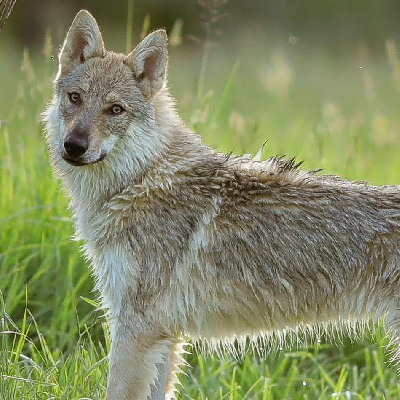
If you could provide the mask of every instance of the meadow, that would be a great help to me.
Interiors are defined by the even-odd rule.
[[[353,53],[339,59],[326,53],[313,51],[295,38],[288,38],[287,43],[279,46],[253,41],[250,47],[246,41],[221,51],[222,45],[190,47],[171,46],[170,81],[180,111],[187,124],[199,133],[209,145],[225,152],[255,154],[266,140],[263,158],[277,154],[304,160],[303,168],[314,169],[356,180],[367,180],[375,184],[392,184],[400,182],[400,117],[398,110],[400,87],[400,65],[393,40],[382,44],[382,52],[373,58],[365,45],[360,44]],[[90,270],[80,252],[80,243],[71,240],[73,229],[67,200],[51,170],[39,116],[51,96],[51,80],[57,68],[54,47],[49,36],[44,45],[44,55],[19,54],[18,88],[16,98],[8,101],[9,110],[0,123],[0,293],[1,324],[0,331],[0,400],[101,399],[105,392],[109,341],[106,317],[98,305]],[[264,400],[301,399],[400,399],[400,391],[396,370],[385,351],[388,341],[379,325],[351,341],[340,335],[319,338],[315,343],[302,336],[299,343],[279,344],[274,349],[260,348],[241,357],[226,355],[222,358],[190,348],[186,358],[189,364],[181,375],[182,390],[177,399],[216,400],[260,399]],[[2,61],[0,84],[13,70]],[[175,32],[171,45],[179,43],[179,32]],[[0,99],[4,101],[6,96],[3,90]]]

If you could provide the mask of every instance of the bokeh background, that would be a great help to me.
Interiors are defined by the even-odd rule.
[[[51,96],[51,82],[57,70],[57,54],[71,21],[79,9],[86,8],[98,19],[107,47],[116,51],[130,51],[145,32],[162,27],[168,31],[170,42],[169,82],[184,120],[210,145],[222,151],[254,154],[266,142],[263,157],[278,154],[305,160],[302,169],[322,169],[328,173],[379,184],[400,183],[400,64],[398,50],[400,43],[400,2],[395,0],[245,0],[112,0],[19,0],[0,35],[0,311],[2,315],[0,337],[0,399],[77,399],[91,392],[93,398],[101,398],[105,388],[107,336],[89,268],[79,252],[80,243],[72,242],[73,229],[67,201],[51,171],[39,117]],[[387,368],[388,357],[384,351],[387,338],[379,331],[374,340],[360,332],[358,344],[343,338],[324,337],[317,343],[303,341],[299,351],[284,348],[260,362],[255,357],[224,363],[195,355],[187,357],[191,365],[182,378],[186,399],[332,399],[400,399],[400,386],[395,369]]]
[[[278,135],[289,135],[294,125],[302,124],[306,143],[308,137],[315,137],[315,130],[331,122],[330,131],[349,124],[357,129],[364,124],[373,130],[384,129],[386,133],[378,132],[375,139],[380,142],[394,142],[398,130],[397,115],[400,80],[400,69],[397,58],[397,46],[400,42],[400,3],[394,0],[382,2],[370,0],[322,1],[233,0],[229,1],[161,0],[134,1],[118,0],[101,2],[97,0],[37,0],[33,1],[19,0],[0,37],[0,118],[6,120],[18,91],[23,51],[27,48],[34,65],[39,65],[51,55],[54,67],[49,69],[53,75],[57,67],[56,57],[66,31],[77,10],[85,8],[91,11],[99,21],[108,47],[116,51],[126,51],[127,5],[133,5],[133,45],[139,40],[144,20],[148,30],[163,27],[169,32],[181,25],[181,43],[171,47],[170,70],[169,80],[184,117],[192,116],[191,124],[195,126],[205,116],[198,113],[193,117],[194,97],[201,97],[209,92],[209,109],[215,108],[232,73],[229,96],[219,108],[220,123],[230,125],[236,136],[231,140],[227,139],[226,147],[241,149],[240,134],[252,135],[257,132],[270,141],[273,149],[285,153],[292,148],[283,149],[272,139]],[[205,39],[212,43],[207,62],[206,74],[198,89]],[[43,48],[46,37],[51,38],[52,48],[44,55]],[[367,110],[371,120],[365,122],[361,116]],[[294,155],[302,154],[300,148]]]

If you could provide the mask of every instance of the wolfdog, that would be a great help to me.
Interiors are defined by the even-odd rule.
[[[185,126],[176,111],[167,87],[167,37],[164,29],[152,32],[128,55],[106,51],[98,25],[92,15],[82,9],[73,21],[59,55],[59,67],[54,86],[54,97],[44,114],[47,139],[53,165],[69,196],[78,238],[83,240],[85,254],[91,262],[103,305],[108,311],[111,340],[107,394],[109,400],[174,399],[184,340],[188,337],[214,343],[262,337],[298,330],[321,332],[332,326],[348,326],[349,330],[386,316],[385,322],[395,342],[399,342],[400,216],[400,187],[371,185],[301,170],[294,161],[274,156],[262,162],[251,157],[221,154],[204,144],[198,136]]]

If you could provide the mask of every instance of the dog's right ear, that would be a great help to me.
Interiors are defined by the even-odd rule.
[[[162,87],[165,81],[168,56],[167,43],[167,36],[165,31],[161,29],[153,32],[143,39],[131,53],[127,55],[124,62],[130,67],[139,86],[143,94],[147,97],[151,97],[157,93]]]
[[[91,58],[104,56],[105,50],[102,36],[97,23],[93,16],[87,10],[81,10],[76,15],[68,32],[59,55],[59,69],[57,78],[64,76],[73,70],[80,64]]]

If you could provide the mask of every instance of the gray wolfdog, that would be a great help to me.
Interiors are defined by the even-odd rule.
[[[177,114],[166,84],[167,38],[164,30],[153,31],[128,55],[106,51],[98,25],[88,11],[80,11],[73,21],[59,55],[59,68],[54,87],[54,98],[45,112],[46,135],[53,165],[70,198],[78,237],[84,241],[84,250],[92,265],[104,307],[108,310],[111,336],[110,365],[107,393],[108,400],[174,399],[184,337],[214,342],[263,337],[298,330],[323,332],[334,326],[346,326],[350,330],[386,315],[385,321],[395,343],[399,342],[400,216],[400,186],[374,186],[300,170],[293,161],[275,157],[261,162],[250,157],[221,154],[202,143],[199,137],[187,128]]]

